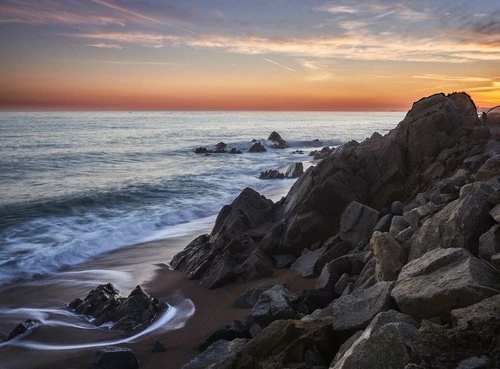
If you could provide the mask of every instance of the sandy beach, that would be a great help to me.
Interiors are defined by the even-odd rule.
[[[130,343],[120,344],[120,346],[132,348],[136,352],[141,368],[179,368],[197,354],[198,347],[215,329],[247,314],[246,310],[231,308],[231,304],[238,295],[251,288],[270,283],[283,283],[293,291],[299,292],[314,285],[314,279],[304,279],[289,270],[276,270],[272,278],[253,281],[243,281],[215,290],[208,290],[198,285],[198,281],[191,281],[182,273],[170,270],[167,263],[173,255],[185,247],[196,235],[135,245],[106,255],[96,260],[51,276],[41,277],[32,281],[16,284],[0,289],[0,299],[3,309],[11,308],[52,309],[66,311],[65,305],[78,297],[82,298],[100,283],[111,281],[119,287],[122,295],[127,295],[137,284],[141,284],[147,292],[174,305],[183,298],[189,299],[194,303],[195,311],[182,328],[166,331],[161,328]],[[9,346],[0,348],[2,359],[2,368],[8,369],[37,368],[86,368],[99,347],[58,350],[42,350]],[[95,343],[124,338],[120,334],[101,330],[85,330],[68,327],[41,325],[23,339],[46,344],[62,345]],[[6,336],[16,325],[12,318],[0,314],[0,332]],[[166,353],[150,353],[156,340],[160,340],[166,348]],[[20,312],[17,323],[27,318]]]

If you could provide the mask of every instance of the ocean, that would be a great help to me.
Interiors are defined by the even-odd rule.
[[[56,272],[60,269],[98,258],[105,253],[142,242],[193,234],[212,227],[216,215],[223,205],[230,203],[245,187],[251,187],[276,201],[284,195],[295,180],[259,180],[260,172],[272,169],[284,170],[289,164],[301,161],[307,167],[313,164],[308,153],[324,146],[336,147],[350,140],[363,140],[376,131],[384,135],[404,118],[404,112],[1,112],[0,117],[0,286]],[[196,147],[213,148],[219,141],[240,150],[243,154],[194,154]],[[287,141],[289,148],[280,150],[270,148],[271,143],[265,139],[275,130]],[[262,142],[268,148],[266,153],[248,153],[253,139]],[[305,154],[294,153],[301,149]]]

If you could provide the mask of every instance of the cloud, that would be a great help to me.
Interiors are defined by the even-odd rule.
[[[146,20],[147,21],[151,21],[157,23],[162,23],[162,22],[156,19],[151,17],[126,8],[110,1],[102,0],[90,0],[93,2],[100,5],[120,12],[123,13],[129,17],[129,19],[139,22]]]
[[[422,75],[416,75],[412,76],[413,78],[420,79],[428,79],[433,80],[453,82],[453,81],[460,82],[492,82],[491,78],[478,77],[466,76],[453,76],[449,75],[431,74],[424,74]]]
[[[86,46],[98,48],[109,49],[122,49],[123,47],[119,45],[113,44],[100,43],[97,43],[93,44],[86,44]]]
[[[268,62],[273,64],[290,71],[295,72],[297,71],[293,69],[277,62],[266,58],[261,58],[264,60]]]

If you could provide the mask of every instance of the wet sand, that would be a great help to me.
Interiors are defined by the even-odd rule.
[[[59,273],[0,289],[0,309],[12,308],[55,309],[59,311],[66,311],[65,306],[75,298],[86,296],[90,290],[103,283],[112,282],[118,286],[122,295],[127,295],[137,284],[141,284],[147,292],[174,305],[183,297],[192,300],[196,309],[193,316],[187,320],[183,328],[167,331],[160,329],[140,338],[133,342],[118,345],[131,348],[135,351],[140,362],[140,368],[156,368],[177,369],[196,355],[198,346],[217,328],[247,314],[247,310],[231,308],[231,304],[237,296],[248,289],[268,283],[283,283],[292,290],[298,292],[305,288],[313,288],[314,279],[304,279],[289,270],[276,270],[274,277],[256,281],[242,281],[214,290],[208,290],[199,286],[197,281],[188,280],[184,274],[170,270],[168,266],[168,261],[198,235],[192,235],[184,237],[157,241],[137,245],[107,254],[96,260]],[[0,347],[1,369],[41,368],[86,368],[99,347],[65,350],[41,350],[8,346]],[[120,333],[100,330],[86,330],[68,327],[42,325],[21,339],[63,345],[106,341],[123,338]],[[17,323],[27,318],[21,313],[17,316],[0,314],[0,334],[7,335]],[[156,340],[160,340],[166,348],[166,353],[150,353]],[[76,319],[61,316],[61,320]]]

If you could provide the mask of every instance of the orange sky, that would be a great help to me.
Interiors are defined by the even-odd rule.
[[[500,5],[493,1],[476,1],[472,6],[442,1],[309,1],[258,1],[245,3],[224,1],[209,2],[199,1],[171,2],[149,0],[140,3],[124,0],[67,1],[27,0],[22,2],[6,0],[0,6],[0,110],[348,110],[406,110],[420,97],[439,92],[467,91],[479,107],[500,105]]]

